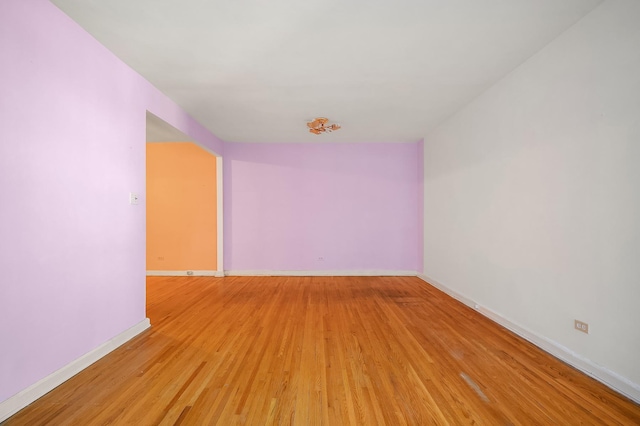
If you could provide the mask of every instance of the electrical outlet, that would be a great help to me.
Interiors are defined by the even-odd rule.
[[[585,333],[588,334],[589,334],[589,325],[586,323],[578,320],[574,320],[574,327],[575,329]]]

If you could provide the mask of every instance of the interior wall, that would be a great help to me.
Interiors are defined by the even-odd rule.
[[[2,134],[0,145],[0,268],[0,402],[4,401],[145,319],[145,136],[146,114],[149,110],[215,152],[222,154],[223,142],[213,136],[164,95],[118,59],[47,0],[2,0],[0,4],[0,94],[0,127]],[[129,205],[129,192],[140,194],[140,205]]]
[[[216,157],[195,144],[182,142],[165,142],[161,143],[147,143],[147,210],[147,270],[167,271],[203,270],[212,271],[217,270],[217,228]]]
[[[528,330],[551,341],[640,387],[640,340],[636,325],[640,322],[638,278],[640,274],[640,189],[640,24],[640,1],[615,0],[606,2],[425,138],[425,244],[424,263],[427,276]],[[590,323],[590,335],[574,330],[574,318]]]
[[[418,215],[418,143],[336,144],[326,143],[304,144],[237,143],[226,146],[224,159],[225,271],[416,271],[418,266],[419,224],[422,220]]]

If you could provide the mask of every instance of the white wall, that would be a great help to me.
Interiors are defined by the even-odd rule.
[[[543,339],[550,340],[602,372],[610,371],[627,385],[626,393],[640,400],[640,271],[640,1],[634,0],[607,1],[425,138],[425,275]],[[573,329],[574,318],[588,322],[592,331],[588,336]]]

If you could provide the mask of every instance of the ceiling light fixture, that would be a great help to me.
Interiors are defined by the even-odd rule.
[[[336,124],[327,125],[329,120],[327,118],[319,117],[312,121],[307,123],[310,132],[318,135],[324,133],[329,133],[342,127],[340,125]]]

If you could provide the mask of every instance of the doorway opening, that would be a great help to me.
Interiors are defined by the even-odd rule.
[[[147,111],[146,127],[146,276],[223,276],[222,177],[222,157],[201,145],[187,135],[153,114]]]

